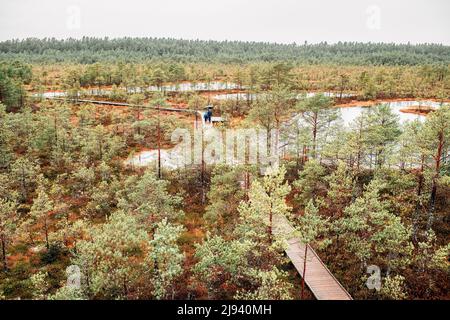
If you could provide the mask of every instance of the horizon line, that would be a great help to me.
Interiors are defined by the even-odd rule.
[[[283,45],[287,46],[292,45],[298,46],[313,45],[333,45],[350,43],[359,44],[370,44],[407,45],[413,46],[428,45],[434,45],[450,47],[450,44],[447,44],[435,42],[413,42],[409,41],[405,42],[380,42],[366,41],[368,42],[344,40],[335,42],[331,42],[324,40],[317,42],[310,42],[306,40],[302,43],[299,43],[295,41],[289,42],[278,42],[254,40],[237,40],[227,39],[223,40],[211,39],[189,38],[164,37],[150,36],[96,36],[82,35],[84,36],[58,37],[53,36],[39,37],[34,37],[12,38],[4,40],[0,40],[0,43],[15,41],[55,39],[59,41],[76,40],[82,40],[85,38],[103,40],[137,39],[171,40],[182,41],[214,42],[223,43],[227,42],[242,43],[256,43],[278,45]]]

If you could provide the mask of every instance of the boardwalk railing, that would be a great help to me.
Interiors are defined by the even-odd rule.
[[[76,99],[71,98],[49,97],[44,97],[50,100],[71,101],[77,103],[88,103],[100,105],[117,106],[122,106],[134,108],[149,109],[158,109],[162,111],[185,112],[189,113],[193,113],[197,112],[196,110],[184,108],[162,107],[153,106],[145,105],[139,105],[122,102],[104,101],[98,100]]]

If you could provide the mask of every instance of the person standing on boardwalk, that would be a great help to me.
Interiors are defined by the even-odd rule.
[[[208,110],[206,114],[207,116],[207,120],[210,124],[212,120],[212,106],[208,106]]]

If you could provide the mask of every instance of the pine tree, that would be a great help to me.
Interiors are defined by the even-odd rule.
[[[135,218],[131,215],[119,211],[110,215],[106,223],[91,228],[88,232],[88,239],[77,242],[77,252],[72,261],[73,264],[79,266],[84,277],[83,282],[83,291],[95,296],[102,296],[106,298],[126,298],[134,295],[139,296],[139,291],[135,291],[139,288],[140,278],[147,273],[144,261],[150,257],[151,250],[150,239],[148,235]]]
[[[7,119],[6,106],[0,103],[0,168],[4,168],[8,167],[11,162],[13,158],[13,150],[10,143],[13,137],[12,131],[8,130],[9,129],[7,125]]]
[[[340,217],[342,213],[344,208],[350,203],[352,199],[354,183],[353,182],[353,177],[349,171],[349,169],[344,161],[339,161],[336,169],[331,175],[327,176],[325,180],[328,182],[327,198],[330,202],[329,206],[335,211],[334,216]]]
[[[238,291],[234,297],[235,299],[248,300],[288,300],[292,299],[292,293],[293,285],[286,280],[288,276],[287,272],[282,271],[275,267],[267,271],[253,271],[251,274],[252,282],[256,283],[256,289],[243,291]]]
[[[371,108],[367,120],[367,140],[369,148],[372,150],[371,157],[374,156],[374,163],[377,168],[381,168],[383,166],[391,152],[391,147],[393,146],[401,132],[399,125],[399,117],[393,113],[390,107],[384,104]]]
[[[312,151],[311,155],[313,158],[317,158],[318,144],[319,136],[328,130],[333,122],[339,118],[339,114],[338,109],[332,107],[332,100],[322,94],[317,94],[298,103],[297,107],[299,112],[301,112],[301,118],[310,130],[312,139],[311,144]]]
[[[164,180],[157,179],[151,169],[147,169],[141,177],[135,176],[130,176],[125,182],[123,190],[119,191],[117,195],[119,208],[127,212],[131,212],[135,213],[138,219],[150,230],[154,230],[155,224],[167,218],[169,222],[173,222],[182,216],[182,213],[179,209],[182,198],[176,195],[172,195],[168,193],[169,182]]]
[[[30,213],[30,216],[34,223],[42,223],[42,229],[44,233],[46,246],[48,250],[50,247],[49,239],[50,223],[51,222],[50,217],[51,213],[54,208],[54,204],[48,195],[43,186],[38,188],[38,195],[33,202]]]
[[[316,159],[311,159],[306,162],[302,171],[299,171],[299,178],[293,182],[293,185],[298,192],[296,196],[296,200],[299,201],[300,205],[305,206],[311,200],[313,200],[313,203],[321,202],[319,193],[324,190],[325,186],[323,180],[326,174],[325,169]]]
[[[427,225],[428,229],[432,227],[434,221],[434,217],[438,187],[439,179],[441,175],[441,166],[446,163],[445,151],[449,144],[450,138],[450,106],[446,106],[444,105],[437,110],[431,113],[427,119],[424,127],[423,138],[428,145],[429,155],[430,153],[433,163],[431,183],[431,192],[429,200],[428,218]]]
[[[156,225],[156,229],[154,237],[150,242],[152,249],[149,257],[150,259],[149,263],[154,266],[153,274],[153,296],[157,299],[163,299],[167,298],[172,288],[172,294],[176,278],[183,272],[183,265],[184,255],[177,244],[179,238],[183,229],[181,226],[172,224],[167,222],[167,218]]]
[[[364,110],[350,125],[350,129],[347,133],[344,146],[343,145],[344,152],[348,158],[350,165],[357,175],[365,164],[366,164],[365,160],[367,156],[368,152],[368,112]]]
[[[378,259],[379,263],[383,263],[386,267],[386,273],[389,274],[392,269],[398,269],[407,266],[410,262],[412,247],[410,240],[411,236],[411,228],[407,227],[402,223],[400,218],[390,211],[390,204],[381,198],[381,193],[385,186],[384,182],[375,179],[368,184],[362,196],[358,198],[344,210],[344,217],[335,222],[335,226],[340,234],[345,245],[350,252],[354,253],[361,263],[363,269],[366,265],[370,258]]]
[[[223,288],[239,288],[242,284],[250,267],[249,259],[250,253],[254,250],[252,241],[244,238],[240,240],[226,240],[219,236],[210,236],[208,233],[205,241],[201,244],[196,245],[195,257],[199,260],[193,268],[193,271],[200,283],[206,286],[209,299],[225,297]]]
[[[0,198],[0,239],[3,268],[4,272],[8,269],[7,260],[7,246],[10,241],[13,234],[17,227],[18,219],[16,208],[16,203],[10,201],[2,198]]]
[[[285,198],[290,191],[290,186],[284,182],[284,178],[286,170],[283,166],[277,170],[269,171],[267,175],[263,177],[261,181],[257,180],[253,182],[248,195],[249,200],[240,204],[239,211],[241,223],[237,229],[245,235],[258,242],[266,240],[272,241],[272,236],[274,219],[277,215],[286,216],[290,214],[291,209],[286,202]]]
[[[29,280],[32,288],[33,294],[33,298],[39,300],[45,300],[47,296],[50,286],[48,280],[48,273],[46,272],[40,271],[37,273],[32,275]]]
[[[20,190],[21,200],[24,201],[27,199],[30,192],[36,181],[37,172],[41,171],[40,170],[39,166],[32,161],[24,157],[19,157],[11,166],[11,178],[13,182],[17,185],[19,190]]]
[[[238,180],[241,174],[241,170],[230,168],[228,166],[218,165],[214,168],[212,175],[210,189],[208,192],[207,196],[209,203],[206,208],[206,212],[203,216],[207,224],[209,230],[214,234],[228,234],[230,230],[234,229],[238,217],[237,213],[237,208],[240,202],[244,197],[244,191]]]
[[[399,150],[394,159],[394,161],[399,164],[401,169],[413,168],[418,166],[421,167],[421,171],[423,171],[424,159],[424,149],[423,142],[420,136],[423,129],[423,124],[418,120],[413,120],[415,121],[408,122],[403,126],[403,130],[399,138]]]
[[[404,286],[405,279],[403,276],[397,275],[392,277],[388,276],[383,279],[382,285],[380,291],[380,295],[385,298],[395,300],[402,300],[407,299],[407,295],[405,291]]]
[[[450,253],[450,245],[438,246],[437,242],[437,238],[435,233],[432,229],[428,229],[425,233],[423,241],[419,241],[417,244],[417,251],[414,256],[414,265],[418,268],[419,272],[433,272],[432,269],[439,269],[445,272],[448,271],[450,264],[448,260],[448,257]]]
[[[329,243],[328,240],[324,241],[320,241],[319,237],[327,233],[328,227],[328,218],[322,217],[319,213],[319,208],[315,206],[311,199],[306,206],[304,214],[297,218],[296,229],[298,233],[299,237],[304,244],[316,244],[320,247],[326,246]]]
[[[302,279],[302,290],[301,295],[302,299],[304,298],[305,282],[307,266],[307,262],[308,246],[313,244],[317,244],[321,248],[323,248],[330,244],[329,240],[319,241],[319,237],[327,232],[328,226],[328,219],[324,218],[319,215],[319,210],[310,199],[305,209],[304,214],[297,219],[296,230],[302,243],[305,245],[305,249],[303,257],[303,274],[301,275]]]

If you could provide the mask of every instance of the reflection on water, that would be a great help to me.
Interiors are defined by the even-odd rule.
[[[66,92],[45,92],[43,93],[36,93],[32,95],[35,97],[39,97],[41,96],[45,98],[53,98],[62,97],[66,96]]]
[[[188,82],[169,85],[164,85],[159,88],[155,86],[151,86],[144,89],[150,91],[178,92],[201,91],[212,91],[231,90],[240,88],[237,84],[233,83],[215,81],[207,83],[206,82],[194,83]],[[249,97],[252,101],[263,94],[253,94],[242,93],[229,93],[225,94],[214,95],[214,99],[221,100],[247,100]],[[89,95],[96,96],[107,96],[112,93],[112,89],[104,89],[93,88],[89,89],[83,89],[79,91],[79,96]],[[67,95],[67,92],[57,91],[51,92],[37,93],[32,95],[37,97],[41,96],[45,98],[52,98],[63,97]],[[128,88],[128,92],[133,93],[139,93],[145,91],[139,87]],[[300,94],[296,97],[301,98],[304,96],[311,97],[317,94],[316,92],[309,92],[305,94]],[[341,94],[332,92],[323,92],[324,95],[331,97],[337,97]],[[341,97],[350,97],[355,96],[355,94],[349,93],[343,93]]]
[[[185,160],[183,154],[176,152],[175,147],[171,149],[161,149],[161,166],[165,168],[170,170],[182,167],[185,165]],[[158,159],[158,150],[146,150],[148,151],[143,151],[132,157],[123,162],[127,165],[131,165],[137,167],[148,166],[153,163],[155,166]]]
[[[155,86],[151,86],[147,89],[150,91],[157,91],[159,90],[169,92],[175,92],[198,91],[213,91],[226,90],[237,89],[238,85],[234,83],[223,82],[219,81],[215,81],[211,82],[203,82],[197,83],[187,82],[175,84],[168,85],[164,85],[160,88]]]
[[[235,101],[244,100],[255,100],[260,96],[264,94],[262,93],[230,93],[226,94],[219,94],[214,96],[214,99],[219,100],[237,100]],[[331,97],[339,97],[341,96],[342,98],[349,97],[355,97],[356,95],[357,94],[349,93],[342,93],[342,96],[340,93],[330,92],[319,92],[326,96]],[[299,99],[304,97],[308,98],[318,94],[318,92],[309,92],[297,95],[298,100]]]
[[[439,102],[427,100],[421,101],[412,100],[410,101],[393,101],[379,102],[381,103],[389,105],[394,113],[398,115],[401,123],[411,120],[420,119],[424,119],[425,116],[402,112],[401,109],[407,109],[407,108],[420,106],[436,108],[440,106]],[[348,125],[366,109],[373,106],[355,106],[353,107],[346,107],[340,108],[342,117],[344,124]],[[254,100],[263,94],[257,94],[253,93],[249,94],[245,93],[229,93],[227,94],[223,94],[215,95],[214,98],[218,100],[235,100],[237,101],[242,100],[246,101],[248,99]],[[307,97],[308,98],[318,94],[317,92],[309,92],[305,94],[299,94],[297,98]],[[340,96],[340,93],[328,92],[321,92],[326,96],[333,97]],[[343,93],[341,97],[350,97],[355,96],[355,94],[349,93]]]
[[[153,91],[176,92],[203,91],[210,91],[231,90],[239,88],[238,84],[226,82],[215,81],[211,82],[195,82],[197,83],[189,82],[178,83],[176,84],[164,85],[158,88],[157,86],[150,86],[144,89],[139,87],[135,87],[127,88],[128,92],[135,93],[139,93],[145,91]],[[107,96],[112,93],[112,89],[101,89],[93,88],[91,89],[83,89],[79,91],[78,95],[81,96],[85,95],[100,96]],[[63,97],[68,94],[65,92],[56,91],[52,92],[36,93],[32,95],[36,97],[53,98]]]
[[[215,95],[213,98],[217,100],[237,100],[235,101],[242,100],[247,100],[249,99],[254,100],[256,99],[258,95],[253,93],[252,94],[242,93],[226,93],[228,94],[223,94]]]
[[[417,119],[422,121],[426,118],[424,116],[415,114],[407,113],[400,111],[402,109],[421,106],[428,107],[437,108],[440,106],[440,102],[430,101],[416,101],[413,100],[409,101],[400,101],[384,102],[382,103],[390,106],[393,113],[398,115],[400,123],[403,123],[407,121],[411,121]],[[355,106],[353,107],[348,107],[340,108],[342,118],[345,125],[348,125],[354,121],[363,111],[372,107]]]

